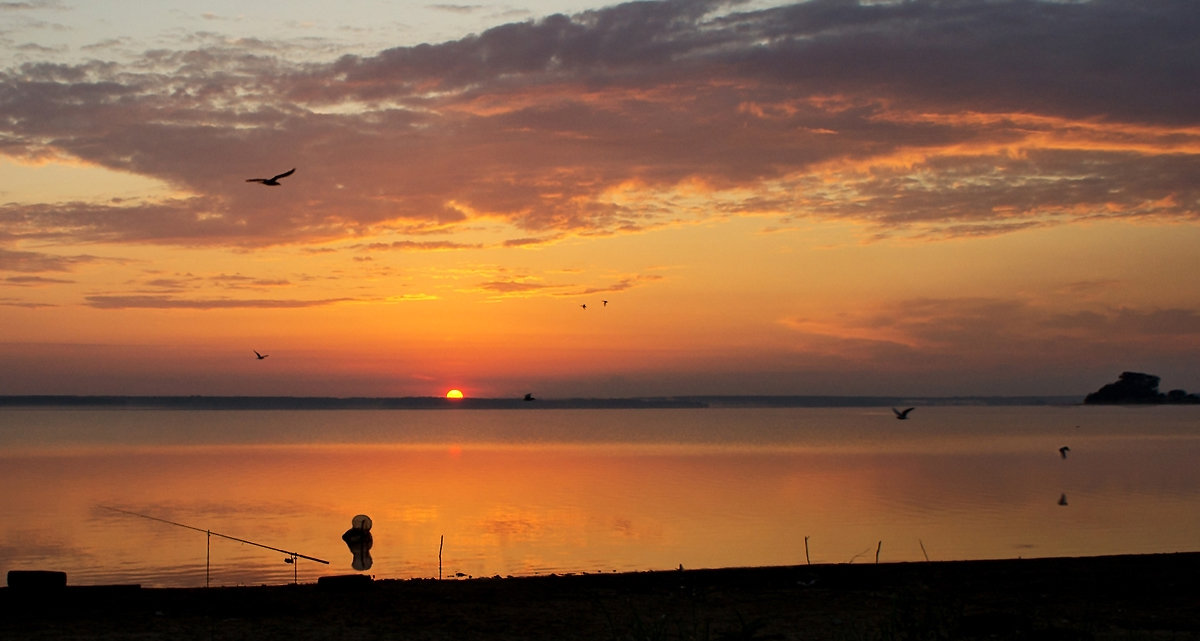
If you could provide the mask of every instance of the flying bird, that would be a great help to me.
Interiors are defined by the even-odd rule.
[[[1067,458],[1067,454],[1070,450],[1070,448],[1066,446],[1064,446],[1059,448],[1059,452],[1061,456],[1061,458],[1065,459]]]
[[[255,350],[253,350],[258,360],[262,360],[268,357],[270,355],[268,354],[261,354]]]
[[[587,309],[587,305],[586,304],[582,304],[580,305],[583,310],[585,310]]]
[[[901,420],[905,420],[908,418],[908,414],[914,409],[916,409],[913,406],[902,411],[895,408],[891,408],[897,419]]]
[[[606,307],[608,303],[608,300],[602,300],[603,306]]]
[[[257,178],[247,179],[246,182],[257,182],[269,186],[279,186],[280,184],[278,181],[293,174],[296,169],[294,168],[286,172],[274,176],[270,178]]]

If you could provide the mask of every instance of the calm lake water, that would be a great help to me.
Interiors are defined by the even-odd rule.
[[[342,535],[357,513],[372,517],[371,576],[393,578],[516,575],[822,563],[913,561],[1195,551],[1200,531],[1200,407],[978,407],[919,407],[908,421],[896,421],[889,408],[550,410],[203,410],[7,408],[0,412],[0,568],[65,570],[71,585],[134,583],[150,586],[248,585],[314,581],[322,575],[355,573]],[[287,554],[205,533],[211,532],[329,561],[286,563]],[[106,508],[141,514],[196,528],[179,527]]]

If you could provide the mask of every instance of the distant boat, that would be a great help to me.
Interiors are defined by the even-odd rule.
[[[526,401],[534,401],[535,399],[531,393],[526,393],[523,400]]]
[[[914,408],[913,406],[902,411],[895,408],[891,408],[897,419],[902,420],[907,420],[909,414]]]

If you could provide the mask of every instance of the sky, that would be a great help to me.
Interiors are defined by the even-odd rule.
[[[778,2],[525,0],[447,4],[361,0],[286,2],[17,0],[0,3],[0,394],[439,396],[454,387],[473,397],[610,397],[706,394],[1085,395],[1130,369],[1162,376],[1162,389],[1200,390],[1200,130],[1200,17],[1193,0],[1108,1],[956,0]],[[278,187],[252,183],[293,169]]]

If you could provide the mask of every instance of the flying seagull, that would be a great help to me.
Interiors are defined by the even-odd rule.
[[[1059,452],[1062,458],[1065,459],[1067,458],[1067,454],[1070,450],[1070,448],[1066,446],[1064,446],[1059,448]]]
[[[268,354],[261,354],[255,350],[253,350],[258,360],[262,360],[268,357],[270,355]]]
[[[908,418],[908,414],[915,408],[913,406],[902,411],[892,408],[893,411],[897,419],[901,420],[905,420]]]
[[[296,169],[294,168],[288,171],[269,178],[257,178],[247,179],[246,182],[257,182],[269,186],[279,186],[280,184],[278,181],[293,174]]]

